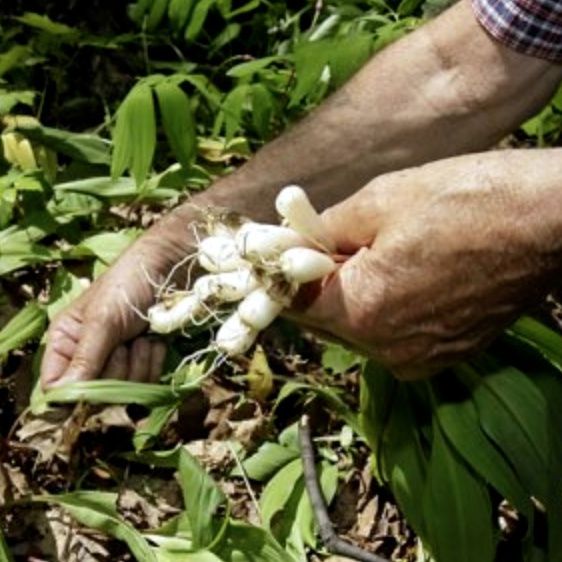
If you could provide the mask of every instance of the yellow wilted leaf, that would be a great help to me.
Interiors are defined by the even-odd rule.
[[[258,345],[251,360],[247,377],[249,385],[249,393],[250,397],[262,402],[265,401],[273,390],[273,374],[267,360],[266,355],[262,347]]]

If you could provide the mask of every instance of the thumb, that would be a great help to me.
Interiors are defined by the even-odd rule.
[[[322,214],[322,219],[329,234],[336,244],[337,251],[343,254],[351,255],[361,248],[371,246],[382,223],[387,196],[380,180],[374,180],[363,188],[343,201],[325,210]]]
[[[327,332],[360,348],[365,348],[366,340],[372,338],[375,331],[383,296],[384,278],[382,267],[378,264],[374,250],[367,248],[361,248],[330,276],[324,279],[322,283],[315,287],[305,288],[290,316],[297,321],[314,328]]]

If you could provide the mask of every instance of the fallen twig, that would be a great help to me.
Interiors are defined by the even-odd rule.
[[[319,484],[315,461],[315,456],[307,415],[301,418],[299,426],[299,439],[306,487],[316,521],[318,525],[323,543],[330,553],[347,557],[363,562],[390,562],[385,558],[380,557],[345,541],[338,536],[329,517],[326,504]]]

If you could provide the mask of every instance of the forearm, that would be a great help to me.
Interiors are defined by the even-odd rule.
[[[259,220],[269,220],[274,216],[273,199],[281,186],[297,182],[306,188],[317,207],[324,208],[346,197],[379,174],[454,155],[488,148],[543,105],[555,89],[562,75],[561,66],[513,52],[491,39],[474,18],[469,3],[463,0],[444,14],[375,56],[358,74],[309,116],[258,152],[252,160],[236,172],[218,182],[196,200],[227,206]],[[167,220],[169,225],[182,224],[192,215],[192,209],[178,208]]]

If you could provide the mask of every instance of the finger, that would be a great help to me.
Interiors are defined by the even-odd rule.
[[[76,341],[62,334],[61,337],[57,338],[53,341],[51,345],[53,350],[58,354],[66,358],[70,361],[76,350],[77,346]]]
[[[150,341],[146,338],[138,338],[134,340],[129,352],[129,366],[128,379],[141,382],[149,380],[151,367],[151,346]]]
[[[387,203],[387,176],[374,180],[350,197],[324,211],[321,216],[330,236],[335,240],[338,251],[344,254],[354,254],[359,248],[371,246],[382,223]]]
[[[82,322],[72,316],[79,314],[79,308],[59,316],[52,322],[48,332],[46,349],[42,360],[40,374],[41,381],[43,388],[46,388],[60,378],[67,369],[70,363],[72,356],[76,350],[76,344],[82,332]],[[74,344],[73,348],[70,347]]]
[[[72,382],[91,380],[98,376],[106,362],[111,352],[119,341],[115,334],[115,330],[112,330],[111,323],[100,316],[84,323],[82,329],[81,336],[76,348],[74,355],[68,367],[56,380],[49,383],[50,386],[66,384]]]
[[[377,261],[375,251],[368,249],[361,249],[346,262],[331,276],[325,279],[319,294],[301,316],[296,316],[297,320],[301,320],[306,324],[329,332],[337,337],[350,342],[360,348],[364,348],[367,342],[376,341],[377,325],[384,292],[385,270]]]
[[[151,382],[158,382],[163,370],[164,363],[166,356],[167,350],[166,345],[162,342],[158,341],[152,343],[151,357],[150,364],[150,371],[149,378]]]
[[[128,357],[129,353],[125,345],[120,345],[112,352],[106,364],[106,366],[103,372],[103,378],[114,379],[119,379],[123,380],[127,378],[129,365],[129,359]]]

